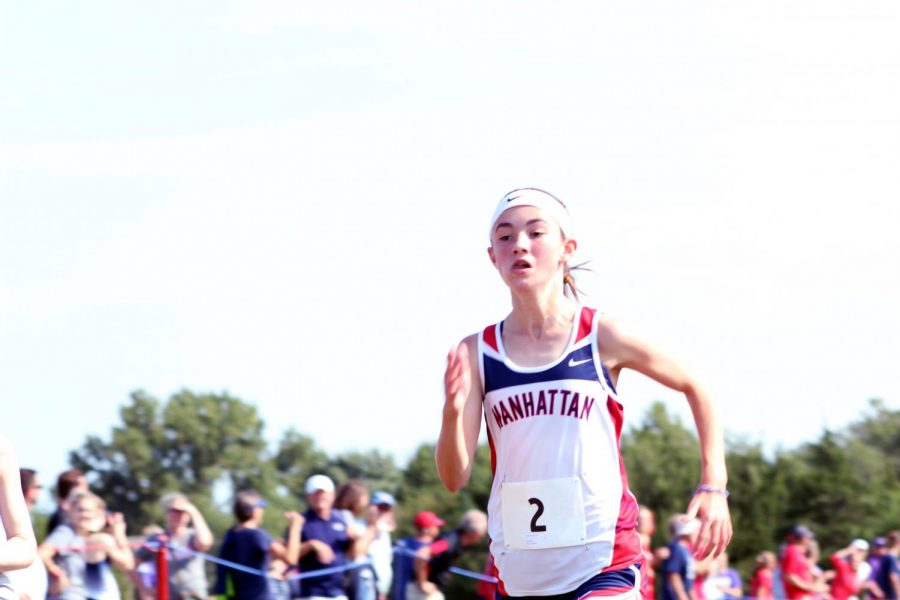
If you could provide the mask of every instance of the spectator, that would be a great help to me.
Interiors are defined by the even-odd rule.
[[[110,566],[114,566],[127,573],[134,568],[134,559],[126,537],[126,526],[122,513],[107,513],[105,502],[89,491],[81,491],[67,497],[68,514],[62,518],[65,522],[56,527],[38,549],[40,555],[51,578],[49,598],[60,600],[120,600],[119,590]]]
[[[870,545],[865,539],[857,538],[851,544],[861,549],[862,560],[857,565],[855,572],[856,579],[862,586],[862,591],[869,589],[869,585],[873,587],[877,587],[872,578],[872,570],[867,558],[870,549]]]
[[[155,566],[156,554],[151,548],[155,545],[169,543],[171,548],[168,553],[169,591],[170,597],[174,600],[186,600],[205,599],[208,595],[208,588],[203,557],[196,554],[207,552],[212,546],[214,538],[204,518],[197,508],[182,493],[171,493],[163,496],[161,502],[165,511],[166,526],[163,531],[150,534],[146,540],[150,548],[144,547],[136,551],[137,559],[143,563],[142,567]],[[156,598],[155,589],[144,588],[143,597]]]
[[[877,587],[877,581],[879,577],[883,558],[886,553],[886,541],[885,537],[879,536],[873,539],[870,548],[870,552],[866,562],[869,566],[869,578]]]
[[[48,521],[46,535],[52,533],[59,525],[64,523],[69,513],[69,498],[79,492],[85,492],[89,490],[88,484],[85,475],[80,471],[76,469],[70,469],[60,474],[57,479],[56,490],[56,494],[58,505],[56,509]]]
[[[331,479],[324,475],[313,475],[306,481],[305,488],[309,509],[304,513],[305,521],[302,532],[299,569],[305,573],[316,571],[330,567],[339,567],[347,564],[347,554],[352,542],[344,519],[338,512],[333,510],[335,498],[335,487]],[[300,582],[300,598],[313,599],[329,598],[346,600],[347,596],[344,589],[344,573],[337,572],[327,575],[303,578]]]
[[[710,561],[709,570],[703,581],[703,600],[739,600],[743,595],[743,591],[741,578],[737,571],[729,566],[728,554],[724,552]]]
[[[900,555],[900,531],[892,531],[885,536],[885,551],[880,564],[877,577],[876,582],[884,598],[888,600],[897,600],[900,596],[900,565],[898,565],[898,555]]]
[[[687,520],[684,515],[676,515],[670,522],[671,541],[669,545],[669,557],[665,562],[662,569],[663,581],[661,596],[663,600],[691,600],[695,597],[693,591],[695,576],[695,565],[693,555],[693,548],[700,525],[699,520],[693,519]]]
[[[268,573],[268,583],[271,600],[291,600],[292,596],[290,582],[287,578],[292,572],[293,566],[282,559],[277,557],[272,557],[271,560]]]
[[[35,470],[28,468],[19,468],[20,477],[20,481],[22,488],[24,498],[29,511],[33,511],[36,504],[40,497],[43,486]]]
[[[816,591],[814,595],[815,600],[819,600],[824,596],[826,596],[829,588],[825,571],[818,566],[821,559],[821,551],[817,540],[812,538],[806,550],[806,556],[813,582],[813,586]]]
[[[757,556],[754,570],[750,584],[750,597],[760,600],[770,600],[774,598],[773,575],[773,571],[776,565],[776,558],[773,552],[769,551],[764,551]]]
[[[13,585],[21,600],[44,600],[47,593],[47,571],[41,559],[35,559],[28,567],[7,573]],[[28,511],[32,513],[43,488],[37,474],[33,469],[20,468],[20,481],[23,494]]]
[[[498,582],[481,579],[476,586],[476,593],[481,600],[494,600],[498,597],[499,591],[499,587]],[[491,577],[497,579],[498,573],[492,554],[488,552],[483,573],[484,577]]]
[[[376,600],[375,574],[367,555],[369,548],[377,533],[374,520],[378,516],[368,511],[370,498],[368,490],[362,481],[354,479],[340,486],[336,493],[334,509],[344,520],[352,544],[348,546],[348,557],[356,566],[349,571],[346,586],[350,600]]]
[[[830,582],[830,592],[833,600],[848,600],[856,597],[863,588],[864,582],[859,580],[857,575],[860,565],[865,564],[865,557],[870,545],[865,540],[857,539],[845,548],[837,551],[831,555],[830,560],[834,573]]]
[[[272,538],[261,526],[267,502],[251,489],[237,493],[233,506],[236,524],[226,532],[220,551],[221,558],[264,573],[269,572],[270,558],[279,558],[290,564],[296,563],[299,555],[299,535],[304,520],[297,512],[286,512],[285,516],[289,523],[286,543]],[[240,600],[272,600],[272,594],[266,576],[218,565],[215,593]]]
[[[422,548],[431,544],[437,537],[445,522],[433,512],[425,511],[417,513],[413,521],[417,535],[399,540],[394,555],[393,568],[392,600],[407,600],[407,589],[409,585],[418,585],[414,580],[415,566],[415,555]],[[410,598],[417,597],[419,593],[414,591]],[[430,591],[436,591],[435,585],[425,586],[433,589]]]
[[[640,506],[638,514],[638,522],[637,527],[641,542],[641,548],[643,560],[641,594],[644,600],[654,600],[655,596],[655,571],[661,561],[658,562],[657,558],[651,547],[652,537],[656,528],[655,513],[645,506]]]
[[[816,594],[827,591],[818,585],[812,568],[813,564],[809,559],[808,553],[813,552],[814,534],[808,527],[798,524],[792,528],[787,537],[786,543],[780,561],[781,575],[786,597],[790,600],[801,600],[809,598]]]
[[[376,526],[376,535],[369,547],[369,555],[376,577],[376,586],[378,594],[378,600],[386,600],[392,584],[392,555],[393,557],[391,534],[395,529],[396,525],[394,512],[395,500],[391,494],[383,491],[375,491],[371,498],[370,512],[374,511],[374,519]]]
[[[21,488],[18,462],[12,444],[0,435],[0,600],[13,600],[17,597],[5,572],[28,567],[35,559],[35,538],[31,523],[27,506]]]
[[[440,600],[449,582],[449,569],[465,549],[481,543],[487,532],[487,515],[479,510],[473,509],[464,513],[457,529],[442,534],[432,543],[418,552],[415,562],[415,573],[416,587],[407,586],[407,600],[421,600],[425,598],[432,600]],[[440,591],[440,596],[434,594],[435,588]],[[434,588],[427,584],[434,584]]]

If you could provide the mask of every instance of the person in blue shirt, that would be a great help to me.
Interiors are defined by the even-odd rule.
[[[232,509],[237,522],[225,535],[220,552],[221,559],[239,564],[262,573],[268,572],[271,558],[276,557],[292,565],[299,559],[300,535],[304,520],[298,512],[286,512],[285,516],[289,523],[286,542],[274,538],[260,527],[267,504],[253,489],[238,492]],[[269,584],[264,575],[251,573],[218,564],[215,591],[217,595],[244,600],[272,600]]]
[[[897,600],[900,596],[900,558],[900,531],[892,531],[885,536],[886,540],[886,551],[882,558],[876,582],[884,596],[888,600]]]
[[[416,536],[404,538],[398,541],[394,556],[394,578],[392,584],[392,600],[407,600],[408,593],[408,586],[419,586],[419,593],[427,595],[428,591],[435,592],[436,586],[429,590],[421,590],[415,575],[415,561],[417,553],[434,542],[445,522],[433,512],[423,511],[416,514],[413,522],[416,530]],[[416,589],[409,589],[413,594],[417,594]]]
[[[309,508],[304,514],[305,521],[302,530],[299,567],[302,573],[308,574],[325,569],[346,566],[353,541],[348,532],[346,520],[337,510],[333,510],[335,499],[335,487],[333,481],[325,475],[313,475],[306,481],[305,488]],[[300,599],[327,599],[346,600],[347,596],[344,586],[345,572],[338,571],[330,574],[306,577],[300,581]]]
[[[696,519],[687,520],[682,515],[673,520],[671,526],[672,540],[669,546],[670,555],[663,565],[662,573],[663,577],[662,600],[690,600],[696,597],[692,592],[695,575],[695,567],[693,555],[693,548],[700,525]]]

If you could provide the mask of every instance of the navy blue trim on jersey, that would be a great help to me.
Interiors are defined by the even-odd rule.
[[[622,593],[635,588],[637,584],[637,577],[634,569],[629,568],[619,570],[603,572],[593,577],[579,586],[576,591],[576,597],[581,597],[590,592],[605,590],[622,590]],[[640,563],[634,565],[640,573]]]
[[[618,395],[617,394],[616,388],[612,381],[609,373],[605,365],[601,363],[604,378],[610,390],[612,390],[614,394]]]
[[[637,577],[634,569],[630,568],[599,573],[583,583],[576,590],[558,595],[521,598],[521,600],[575,600],[587,596],[593,592],[611,591],[610,596],[620,595],[632,591],[637,591]],[[510,596],[504,596],[498,591],[496,595],[496,600],[519,600],[519,598]],[[634,565],[640,573],[640,562]]]
[[[555,365],[545,370],[534,372],[525,372],[514,370],[501,361],[484,354],[483,358],[485,393],[509,387],[544,382],[564,380],[582,380],[595,381],[599,379],[593,359],[592,349],[590,345],[586,345],[571,352]],[[609,381],[608,374],[605,381]]]

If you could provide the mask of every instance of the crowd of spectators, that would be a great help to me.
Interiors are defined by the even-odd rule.
[[[449,570],[464,549],[480,543],[486,535],[487,516],[477,509],[465,513],[458,528],[441,532],[445,522],[432,512],[419,512],[413,519],[417,534],[393,544],[392,535],[396,528],[394,496],[382,490],[371,493],[363,482],[354,479],[337,487],[329,477],[317,473],[305,482],[306,512],[285,512],[283,532],[267,532],[262,524],[268,502],[256,490],[239,490],[232,505],[234,524],[225,534],[215,555],[216,539],[201,511],[182,493],[166,493],[161,500],[165,515],[164,526],[147,526],[138,540],[126,538],[126,524],[122,514],[107,511],[104,500],[91,492],[84,474],[74,469],[60,474],[56,483],[57,506],[49,520],[47,534],[38,547],[38,559],[28,568],[8,572],[10,588],[23,600],[120,600],[122,596],[114,571],[131,581],[135,600],[156,600],[159,585],[157,567],[160,546],[165,546],[169,598],[180,600],[227,598],[243,600],[378,600],[416,598],[443,599]],[[20,469],[21,486],[28,509],[32,511],[43,486],[34,470]],[[208,580],[207,560],[216,563],[214,580]]]
[[[671,540],[667,546],[652,551],[648,544],[656,525],[651,512],[642,508],[639,527],[644,547],[645,569],[644,600],[736,600],[740,598],[804,600],[854,600],[877,599],[897,600],[900,595],[900,568],[897,563],[900,552],[900,532],[892,531],[869,542],[858,538],[831,554],[824,569],[819,566],[821,559],[813,531],[804,525],[793,526],[777,553],[766,549],[758,554],[749,585],[745,586],[739,573],[729,566],[728,552],[700,561],[694,559],[693,550],[700,529],[698,520],[677,514],[669,522]],[[657,576],[661,579],[654,585]]]
[[[452,566],[465,549],[482,543],[487,531],[487,516],[479,510],[466,511],[457,528],[447,529],[445,521],[434,512],[420,511],[411,520],[416,534],[394,541],[396,499],[384,490],[371,493],[362,481],[350,480],[337,487],[329,477],[319,474],[309,477],[304,486],[306,512],[284,512],[284,530],[272,533],[262,528],[267,500],[254,490],[238,491],[232,505],[234,522],[218,546],[217,556],[207,555],[216,548],[215,538],[201,511],[181,492],[163,495],[164,526],[146,528],[139,544],[126,538],[126,524],[121,513],[107,512],[104,500],[91,492],[84,474],[71,469],[59,475],[56,482],[57,507],[49,519],[47,532],[37,551],[38,559],[25,569],[6,571],[2,584],[25,600],[121,600],[115,569],[132,582],[136,600],[156,600],[158,587],[156,567],[159,546],[166,544],[169,598],[179,599],[233,598],[243,600],[444,600]],[[871,540],[854,539],[823,562],[813,530],[803,525],[792,527],[780,549],[760,551],[746,586],[725,553],[699,561],[693,553],[700,527],[698,521],[679,514],[669,520],[670,542],[662,548],[650,548],[656,525],[654,513],[642,506],[637,522],[643,549],[643,600],[735,600],[741,598],[804,600],[897,600],[900,595],[900,532],[893,531]],[[26,506],[32,511],[44,486],[35,470],[20,469],[21,486]],[[478,595],[487,600],[495,600],[497,588],[487,576],[478,586]],[[215,579],[208,581],[207,560],[216,561]],[[484,573],[495,573],[489,561]]]

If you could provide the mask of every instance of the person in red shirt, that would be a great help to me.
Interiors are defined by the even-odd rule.
[[[655,570],[658,565],[655,554],[651,548],[651,540],[656,528],[655,515],[652,510],[642,505],[639,510],[638,519],[638,532],[640,536],[641,544],[641,550],[643,559],[642,574],[643,579],[641,589],[641,593],[644,600],[655,600]]]
[[[830,585],[832,600],[846,600],[857,595],[863,586],[863,582],[859,581],[856,574],[858,567],[865,559],[869,546],[865,540],[855,540],[847,547],[832,554],[830,560],[834,573]]]
[[[776,564],[776,558],[773,552],[769,551],[763,551],[757,556],[755,569],[752,576],[750,584],[750,597],[760,600],[772,600],[774,597],[774,592],[773,571]]]
[[[815,536],[809,528],[803,525],[797,525],[792,528],[787,537],[787,543],[781,557],[781,568],[786,597],[790,600],[806,600],[821,592],[827,592],[827,586],[823,587],[817,582],[812,570],[813,566],[807,555],[813,545]]]

